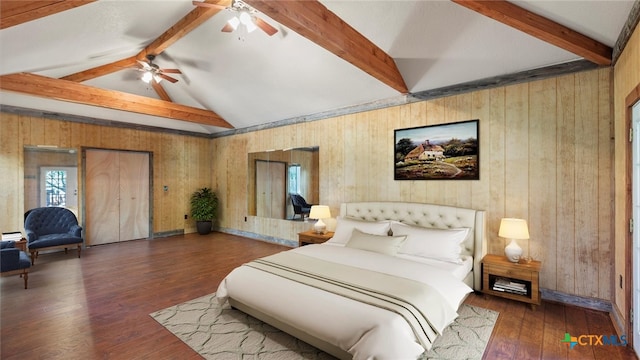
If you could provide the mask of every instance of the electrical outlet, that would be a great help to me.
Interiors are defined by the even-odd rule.
[[[186,213],[184,216],[185,221],[187,218],[188,220],[188,216]]]
[[[247,222],[247,218],[245,215],[244,220],[246,222]]]

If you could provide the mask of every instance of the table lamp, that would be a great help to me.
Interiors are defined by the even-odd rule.
[[[310,219],[317,219],[318,221],[314,224],[313,229],[315,233],[322,234],[326,233],[326,224],[321,220],[323,219],[330,218],[331,216],[329,207],[324,205],[312,205],[309,216]]]
[[[529,234],[526,220],[513,218],[502,218],[498,236],[508,239],[511,239],[510,243],[505,247],[505,254],[508,260],[515,263],[519,262],[523,251],[516,241],[516,239],[529,239]]]

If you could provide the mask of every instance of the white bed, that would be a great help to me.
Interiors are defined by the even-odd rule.
[[[396,359],[415,358],[429,348],[429,341],[455,318],[458,307],[472,289],[479,290],[481,281],[480,262],[486,251],[484,211],[429,204],[394,202],[360,202],[342,204],[335,236],[325,244],[304,246],[236,268],[220,284],[217,294],[221,301],[228,300],[231,305],[341,359]],[[355,297],[336,295],[330,288],[300,283],[294,275],[283,275],[271,270],[272,262],[279,259],[313,265],[327,277],[337,274],[347,282],[356,276],[370,279],[372,287],[388,282],[394,286],[393,294],[401,292],[394,285],[404,283],[429,288],[428,305],[424,307],[431,333],[422,336],[415,330],[421,326],[414,324],[400,311]],[[440,261],[419,252],[433,250],[442,252],[447,246],[430,246],[416,250],[416,234],[422,235],[423,231],[457,235],[465,234],[461,244],[460,261]],[[393,236],[382,235],[386,223],[398,233]]]

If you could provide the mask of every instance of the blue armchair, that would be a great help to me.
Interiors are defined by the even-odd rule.
[[[304,198],[300,194],[290,193],[290,196],[294,212],[292,219],[295,219],[295,216],[298,215],[304,220],[305,216],[309,215],[312,204],[308,204]]]
[[[27,240],[27,244],[31,257],[32,266],[40,251],[58,248],[64,248],[66,253],[70,247],[76,246],[78,251],[78,259],[81,255],[81,248],[83,243],[82,228],[78,224],[75,214],[66,208],[58,207],[42,207],[29,210],[24,223]]]
[[[0,244],[0,272],[2,276],[18,274],[24,279],[24,288],[27,289],[28,283],[28,274],[31,263],[29,257],[26,253],[15,247],[15,241],[2,241]]]

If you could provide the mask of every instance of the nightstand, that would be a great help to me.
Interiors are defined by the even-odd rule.
[[[25,238],[20,239],[22,240],[15,241],[15,247],[20,249],[22,251],[27,252],[27,242]]]
[[[539,274],[541,267],[541,262],[533,260],[527,263],[515,263],[511,262],[504,256],[487,254],[482,261],[483,266],[482,271],[482,292],[491,295],[529,303],[533,309],[540,304],[539,278]]]
[[[299,246],[310,244],[319,244],[324,242],[328,240],[334,236],[334,232],[327,231],[325,234],[320,234],[316,233],[312,230],[298,233],[299,242]]]

